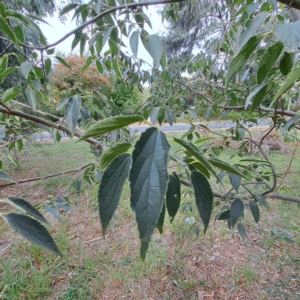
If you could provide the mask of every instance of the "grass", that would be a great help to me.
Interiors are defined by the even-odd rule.
[[[130,208],[129,197],[129,185],[125,186],[119,206],[103,239],[97,209],[97,187],[86,188],[78,197],[74,192],[69,195],[74,210],[71,214],[61,211],[62,218],[60,223],[48,213],[44,214],[52,225],[49,229],[64,256],[60,258],[26,241],[7,227],[5,223],[0,220],[0,299],[173,299],[229,299],[299,299],[300,283],[300,264],[299,255],[300,245],[299,206],[294,203],[288,203],[277,200],[269,200],[270,208],[261,208],[261,220],[258,224],[254,223],[250,211],[246,211],[243,222],[247,231],[246,240],[242,241],[236,229],[228,230],[225,221],[211,222],[207,234],[203,235],[196,206],[190,208],[189,203],[193,202],[188,188],[184,187],[182,203],[187,203],[185,211],[182,206],[172,225],[170,225],[166,216],[163,236],[155,232],[144,263],[139,258],[139,241],[134,214]],[[9,173],[15,178],[42,176],[68,169],[75,169],[95,159],[86,143],[63,142],[59,144],[44,145],[40,148],[26,148],[20,159],[23,168],[21,172],[11,167]],[[6,188],[1,191],[1,197],[12,195],[24,196],[34,203],[47,200],[49,195],[64,194],[71,179],[81,173]],[[298,193],[297,174],[290,174],[283,183],[281,192],[293,189]],[[286,167],[289,162],[283,154],[271,153],[274,162],[279,168]],[[188,217],[194,217],[196,224],[191,226],[184,220]],[[298,152],[293,167],[300,165]],[[200,228],[199,238],[194,233],[195,226]],[[222,158],[227,159],[232,153],[226,153]],[[220,207],[216,207],[213,213],[214,217]],[[174,134],[167,136],[173,138]],[[179,137],[183,134],[175,134]]]

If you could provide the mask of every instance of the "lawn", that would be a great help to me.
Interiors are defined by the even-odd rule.
[[[261,207],[261,219],[258,224],[254,223],[251,214],[247,211],[243,222],[247,231],[245,242],[241,239],[236,228],[230,231],[224,221],[214,222],[214,217],[221,207],[215,208],[207,234],[203,236],[198,214],[195,208],[188,188],[183,188],[182,208],[171,225],[166,217],[163,235],[155,232],[144,263],[139,259],[139,240],[134,215],[130,208],[129,199],[129,186],[125,187],[119,207],[103,240],[97,209],[97,184],[91,187],[83,183],[83,188],[78,196],[73,189],[68,196],[72,204],[73,209],[72,213],[61,210],[61,223],[49,213],[43,212],[51,225],[49,229],[64,256],[61,258],[26,241],[0,220],[0,299],[127,299],[281,299],[300,299],[300,236],[299,205],[269,199],[269,208]],[[76,144],[72,141],[64,141],[58,144],[46,143],[39,145],[28,144],[18,158],[23,169],[19,170],[9,164],[9,172],[15,179],[38,177],[79,168],[95,159],[88,144],[82,142]],[[16,196],[23,197],[33,204],[66,194],[70,181],[80,175],[83,171],[39,181],[26,183],[1,189],[0,197]],[[281,186],[281,192],[289,193],[293,190],[299,193],[299,173],[292,173],[287,175]],[[290,163],[285,154],[274,152],[270,154],[279,170]],[[290,171],[299,171],[300,159],[299,149]],[[197,225],[201,229],[198,237],[194,232]],[[224,153],[222,158],[229,159],[232,153]],[[186,221],[196,220],[196,224],[190,224]],[[2,205],[0,209],[8,209]]]

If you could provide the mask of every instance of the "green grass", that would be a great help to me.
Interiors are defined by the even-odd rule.
[[[129,185],[126,184],[117,210],[107,231],[107,238],[103,240],[97,209],[97,186],[88,188],[78,196],[73,193],[69,194],[74,210],[71,214],[62,212],[61,224],[47,213],[51,225],[49,229],[64,257],[59,258],[17,236],[0,220],[0,240],[6,240],[11,243],[10,247],[0,254],[0,291],[1,299],[114,299],[148,299],[197,299],[199,290],[208,296],[215,292],[216,299],[235,299],[241,291],[258,295],[259,299],[277,299],[267,297],[266,290],[271,294],[295,290],[300,282],[293,279],[299,274],[300,262],[298,256],[300,248],[300,230],[299,221],[300,207],[294,203],[288,203],[278,200],[269,200],[270,209],[261,207],[261,222],[254,224],[250,211],[246,210],[243,222],[251,240],[241,241],[236,228],[229,231],[225,221],[211,222],[207,234],[203,236],[203,230],[195,204],[190,211],[188,204],[184,212],[182,205],[172,225],[166,216],[163,236],[155,232],[144,263],[139,258],[139,241],[134,214],[130,208]],[[43,176],[82,166],[94,159],[89,146],[85,143],[64,142],[59,144],[33,148],[27,147],[20,158],[23,167],[22,172],[6,167],[6,171],[12,171],[13,175],[23,177]],[[62,176],[18,187],[21,194],[31,195],[38,194],[34,201],[46,200],[49,195],[55,196],[57,192],[64,193],[71,179],[78,174]],[[280,192],[287,192],[292,189],[298,194],[297,174],[289,174]],[[271,156],[279,170],[289,164],[285,155],[271,152]],[[193,203],[189,187],[183,187],[182,203]],[[194,217],[197,224],[191,225],[185,222],[186,217]],[[222,154],[222,159],[228,161],[232,151]],[[279,269],[282,277],[275,277],[270,287],[270,281],[277,273]],[[177,133],[168,135],[169,139],[183,135]],[[194,233],[195,225],[199,227],[199,238]],[[223,203],[213,211],[213,219]],[[296,165],[300,165],[298,154],[295,158]],[[175,152],[181,148],[174,143]],[[225,294],[217,294],[223,288]],[[228,180],[223,183],[228,185]],[[239,159],[235,157],[232,161]]]

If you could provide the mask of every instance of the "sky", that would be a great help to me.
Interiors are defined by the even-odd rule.
[[[46,21],[52,26],[42,23],[39,24],[41,29],[46,37],[49,43],[53,43],[55,42],[71,31],[76,28],[76,23],[71,21],[72,17],[72,13],[67,14],[67,20],[64,24],[60,22],[58,18],[57,12],[53,17],[46,18]],[[161,21],[161,16],[157,12],[158,6],[149,6],[148,11],[144,9],[152,24],[152,30],[146,25],[145,29],[150,33],[148,34],[162,33],[164,29],[163,25]],[[56,47],[56,49],[63,53],[67,54],[71,53],[71,46],[74,34],[67,39]],[[141,58],[152,65],[152,59],[141,43],[141,41],[139,41],[138,57]],[[129,46],[129,42],[124,40],[124,36],[122,39],[127,46],[124,50],[132,53]],[[73,53],[78,53],[78,47],[73,50]]]

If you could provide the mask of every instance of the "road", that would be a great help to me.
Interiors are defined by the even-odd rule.
[[[197,123],[198,127],[201,124],[208,127],[208,128],[213,129],[230,128],[235,126],[236,124],[235,122],[228,120],[223,120],[219,121],[213,121],[207,122]],[[172,126],[168,124],[163,125],[160,127],[162,131],[168,132],[172,132],[172,131],[176,132],[181,131],[188,131],[191,126],[190,124],[182,123],[177,123]],[[150,126],[143,124],[141,125],[135,124],[131,126],[129,126],[129,127],[132,132],[137,132],[141,133],[145,131],[146,129],[150,127]],[[259,124],[251,123],[247,122],[244,127],[251,127],[255,128],[257,126],[267,126],[268,122],[264,119],[259,119],[257,123]],[[51,134],[48,132],[44,132],[42,133],[36,133],[31,135],[32,138],[37,139],[47,139],[51,138]],[[63,137],[67,137],[68,136],[64,133],[63,132]]]

